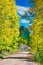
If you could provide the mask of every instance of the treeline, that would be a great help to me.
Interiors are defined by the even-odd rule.
[[[32,7],[30,7],[30,9],[28,11],[30,14],[34,16],[35,17],[31,19],[33,20],[31,27],[30,25],[30,32],[31,30],[30,37],[30,42],[29,40],[30,44],[29,44],[31,47],[31,51],[34,55],[36,61],[42,63],[43,63],[43,0],[30,0],[29,4],[30,3],[35,5]]]
[[[15,0],[0,0],[0,54],[2,54],[6,55],[8,51],[9,52],[11,53],[17,51],[18,47],[18,41],[20,32],[19,31],[19,16],[17,14],[15,2]]]

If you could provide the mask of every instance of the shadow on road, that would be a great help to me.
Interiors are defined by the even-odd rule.
[[[36,61],[28,57],[7,57],[2,59],[21,59],[23,61],[32,61],[32,62]]]

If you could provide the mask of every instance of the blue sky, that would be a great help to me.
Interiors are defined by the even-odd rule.
[[[27,7],[29,5],[28,2],[30,0],[16,0],[16,3],[17,5]]]
[[[29,23],[30,21],[26,19],[22,19],[21,17],[25,14],[26,11],[27,13],[27,9],[32,6],[32,5],[28,3],[30,1],[28,0],[16,0],[17,10],[17,11],[20,16],[20,25],[25,26],[23,27],[28,27],[29,25]]]
[[[16,4],[20,6],[28,7],[33,5],[34,4],[29,4],[29,1],[31,0],[16,0]]]

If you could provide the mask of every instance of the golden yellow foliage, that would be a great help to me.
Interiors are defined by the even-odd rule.
[[[15,0],[0,0],[0,44],[2,46],[5,48],[6,46],[9,46],[13,44],[13,39],[14,39],[14,41],[17,41],[18,40],[18,37],[20,33],[19,33],[19,16],[17,15],[16,6],[15,6]],[[3,48],[1,47],[0,51]],[[14,38],[16,38],[15,40]],[[18,43],[16,42],[16,43]],[[3,45],[4,45],[4,46]],[[6,45],[6,46],[5,46]],[[5,46],[5,47],[4,46]]]
[[[43,50],[43,0],[34,0],[35,6],[35,7],[32,11],[34,10],[36,14],[36,17],[32,20],[34,21],[31,27],[30,28],[33,32],[30,34],[31,40],[30,39],[31,45],[31,47],[33,50],[35,54],[38,50]]]

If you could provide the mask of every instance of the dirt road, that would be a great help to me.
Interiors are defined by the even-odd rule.
[[[38,63],[36,63],[31,57],[30,59],[30,54],[27,52],[19,52],[21,53],[13,54],[9,57],[6,58],[1,61],[0,60],[0,65],[38,65]],[[33,60],[33,61],[32,62],[32,60]]]

